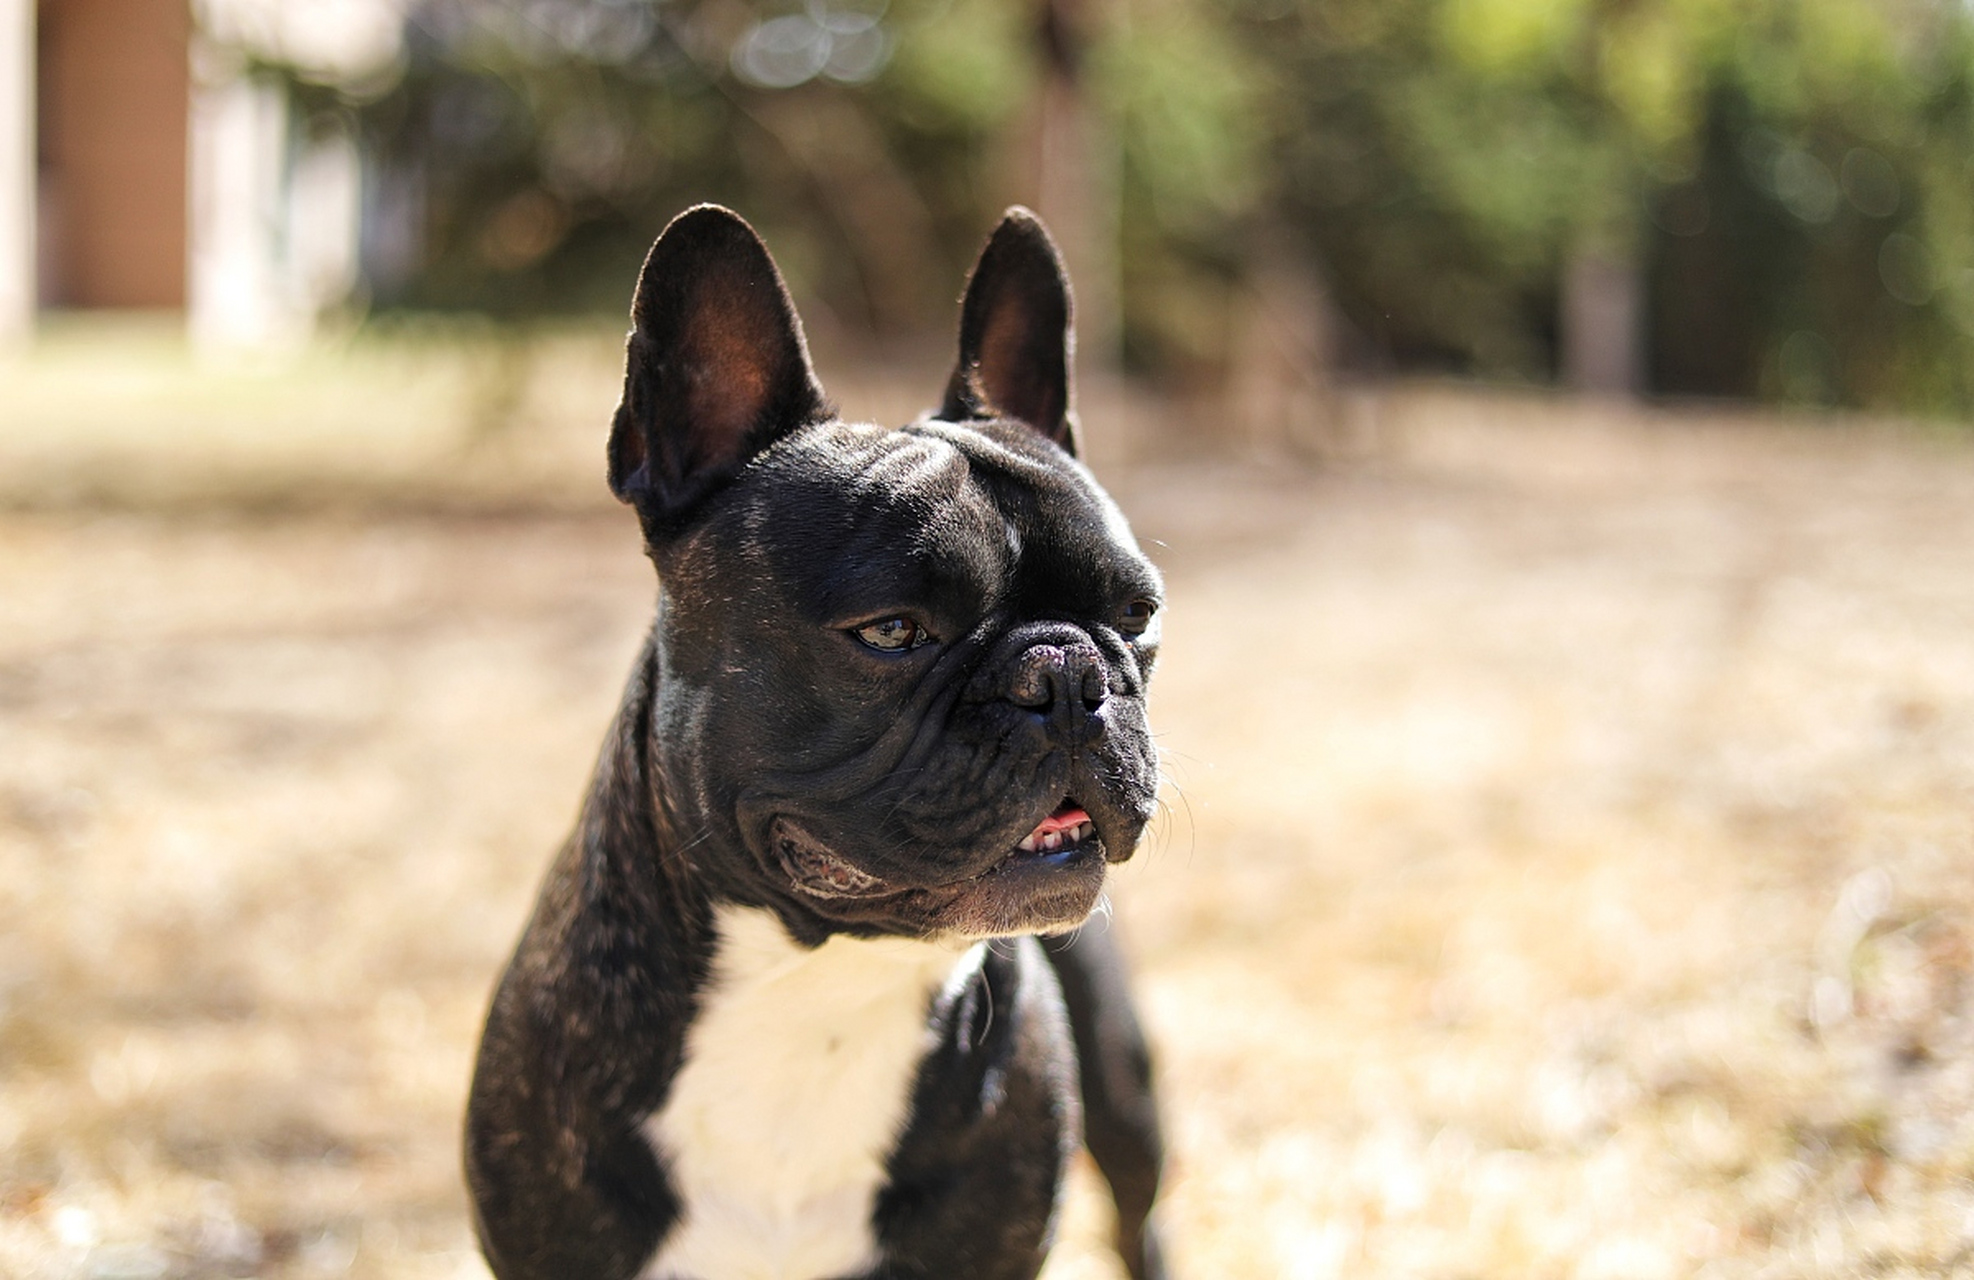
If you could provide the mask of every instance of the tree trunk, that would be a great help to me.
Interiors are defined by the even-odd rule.
[[[1632,398],[1642,390],[1642,277],[1635,253],[1614,251],[1607,246],[1585,243],[1574,249],[1565,265],[1560,302],[1560,371],[1564,385],[1583,394]]]
[[[1100,378],[1115,371],[1119,365],[1118,228],[1115,160],[1083,90],[1083,67],[1093,6],[1089,0],[1037,0],[1036,34],[1042,58],[1043,79],[1030,146],[1029,172],[1024,178],[1037,212],[1049,226],[1072,276],[1079,369]]]

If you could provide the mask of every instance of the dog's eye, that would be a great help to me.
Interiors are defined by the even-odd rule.
[[[914,619],[898,616],[879,620],[856,629],[853,633],[860,642],[873,649],[887,652],[904,651],[927,643],[933,638]]]
[[[1141,598],[1132,601],[1124,607],[1120,617],[1120,629],[1131,635],[1142,635],[1148,628],[1158,608],[1157,603],[1149,599]]]

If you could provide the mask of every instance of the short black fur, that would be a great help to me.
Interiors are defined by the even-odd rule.
[[[686,1209],[644,1122],[663,1109],[708,988],[723,906],[768,909],[802,947],[839,935],[999,937],[976,972],[935,999],[906,1119],[868,1224],[882,1257],[865,1278],[1032,1278],[1044,1260],[1068,1153],[1084,1137],[1116,1194],[1120,1252],[1136,1280],[1166,1274],[1148,1222],[1162,1154],[1148,1060],[1113,940],[1099,929],[1041,944],[1027,935],[1075,929],[1095,904],[1107,863],[1129,858],[1153,809],[1158,774],[1143,703],[1157,648],[1158,576],[1074,453],[1068,285],[1047,233],[1027,211],[1011,210],[985,249],[963,299],[959,355],[940,415],[895,431],[835,421],[811,369],[799,322],[765,247],[735,214],[707,205],[681,215],[655,243],[638,283],[624,392],[607,451],[611,489],[635,508],[663,587],[657,617],[599,761],[588,800],[492,1002],[468,1108],[466,1162],[481,1242],[500,1280],[638,1275]],[[1093,834],[1054,853],[1024,852],[1023,838],[1080,809]],[[925,640],[899,652],[880,652],[858,638],[871,622],[902,616]]]

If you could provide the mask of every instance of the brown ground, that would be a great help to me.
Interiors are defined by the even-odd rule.
[[[1160,1055],[1174,1155],[1165,1220],[1187,1277],[1974,1276],[1974,449],[1921,435],[1577,412],[1565,406],[1421,392],[1358,406],[1353,465],[1137,460],[1106,473],[1169,575],[1172,604],[1154,712],[1169,759],[1171,815],[1113,892]],[[485,996],[574,803],[654,594],[628,518],[613,510],[334,505],[308,514],[80,497],[30,510],[17,500],[0,537],[0,1274],[25,1277],[476,1276],[454,1157],[468,1060]],[[1111,1275],[1088,1188],[1078,1192],[1051,1280]]]

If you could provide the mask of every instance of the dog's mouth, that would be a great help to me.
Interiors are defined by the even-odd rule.
[[[809,897],[825,899],[876,899],[922,886],[895,885],[844,858],[793,819],[783,816],[775,818],[770,835],[775,855],[795,888]],[[1002,858],[989,867],[957,883],[961,885],[1012,872],[1031,875],[1078,864],[1091,854],[1103,854],[1103,844],[1091,815],[1072,797],[1066,797]]]
[[[1073,798],[1065,797],[1061,805],[1041,821],[1030,834],[1017,843],[1015,854],[1044,855],[1079,849],[1083,843],[1095,838],[1096,829],[1091,817]]]

